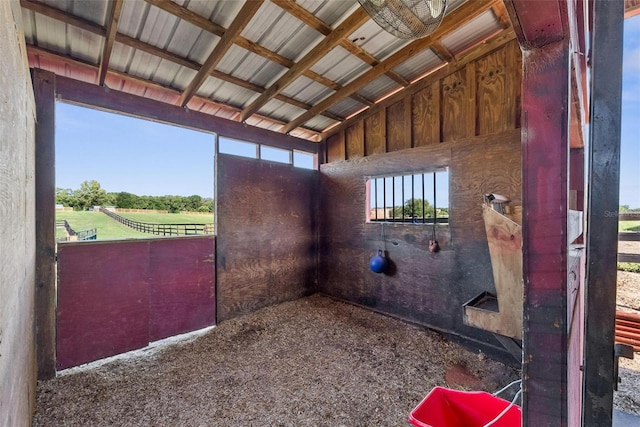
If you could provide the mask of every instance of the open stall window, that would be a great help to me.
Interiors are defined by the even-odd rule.
[[[449,224],[449,170],[446,166],[432,171],[408,174],[371,177],[366,180],[367,194],[366,221],[370,223],[377,222],[386,222],[420,224]]]
[[[272,147],[268,145],[245,141],[219,136],[218,141],[218,152],[237,156],[274,162],[279,163],[292,165],[295,167],[313,170],[317,168],[315,164],[315,154],[297,150]]]

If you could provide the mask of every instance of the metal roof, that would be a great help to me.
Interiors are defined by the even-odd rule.
[[[24,34],[31,66],[46,69],[67,77],[105,86],[257,126],[289,133],[315,141],[322,131],[375,104],[392,92],[406,88],[414,80],[452,60],[459,54],[510,25],[501,0],[451,0],[442,26],[418,48],[413,48],[415,42],[397,38],[386,32],[365,15],[356,0],[123,0],[21,0]],[[100,66],[107,66],[106,76],[100,77]],[[388,66],[399,54],[403,60]],[[429,48],[437,41],[440,51]],[[108,39],[115,25],[117,32]],[[442,49],[449,51],[443,59]]]

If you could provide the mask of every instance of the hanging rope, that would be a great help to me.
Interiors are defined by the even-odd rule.
[[[432,239],[429,243],[429,251],[436,254],[440,249],[438,242],[436,239],[437,214],[436,204],[437,202],[436,195],[436,174],[434,171],[433,176],[433,186],[434,204],[433,208],[434,212],[432,232]]]

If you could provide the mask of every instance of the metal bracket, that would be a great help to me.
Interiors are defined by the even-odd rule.
[[[615,343],[614,346],[614,390],[617,391],[618,389],[618,383],[622,382],[619,376],[619,358],[622,357],[630,359],[634,359],[634,350],[632,346],[620,343]]]

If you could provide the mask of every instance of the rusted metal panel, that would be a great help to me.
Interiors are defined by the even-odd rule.
[[[216,158],[217,248],[216,260],[217,296],[217,320],[222,321],[277,303],[298,298],[316,290],[316,261],[315,210],[317,171],[295,168],[289,165],[219,154]]]
[[[149,284],[149,340],[153,341],[210,326],[215,324],[215,241],[213,237],[195,237],[191,238],[159,239],[149,241]]]
[[[58,248],[58,284],[57,329],[57,369],[63,369],[143,347],[148,344],[149,315],[148,293],[149,289],[149,246],[147,241],[127,241],[123,242],[60,244]]]

